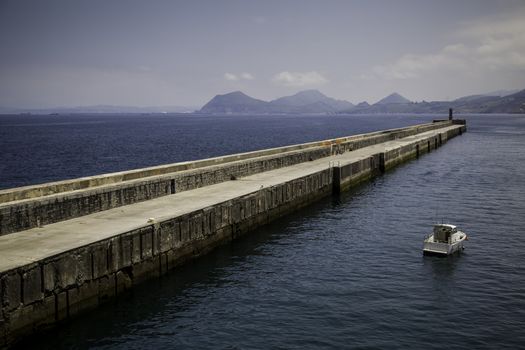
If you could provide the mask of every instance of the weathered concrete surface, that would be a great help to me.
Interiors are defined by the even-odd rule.
[[[313,147],[300,151],[289,151],[282,153],[246,159],[239,161],[223,162],[218,165],[212,165],[192,170],[182,170],[167,174],[123,181],[113,184],[108,184],[70,191],[62,191],[45,195],[36,195],[32,198],[5,202],[0,204],[0,235],[19,231],[110,209],[157,198],[179,192],[186,191],[222,182],[228,181],[232,178],[239,178],[262,172],[280,168],[311,160],[330,156],[330,147]],[[12,193],[6,190],[6,198],[8,192],[13,195],[17,193],[17,189],[13,189]]]
[[[406,137],[402,139],[383,143],[368,147],[362,150],[351,152],[356,157],[348,158],[344,157],[334,163],[334,172],[339,182],[334,184],[334,192],[341,191],[373,176],[377,175],[411,159],[419,157],[421,155],[439,147],[449,139],[460,134],[465,130],[465,126],[453,126],[434,131]]]
[[[361,148],[355,150],[241,178],[112,209],[0,237],[0,345],[9,343],[18,336],[56,322],[99,304],[144,279],[159,276],[180,263],[206,253],[217,245],[243,234],[254,228],[311,202],[336,190],[340,190],[384,171],[389,167],[440,146],[449,138],[465,130],[464,126],[447,124],[445,127]]]

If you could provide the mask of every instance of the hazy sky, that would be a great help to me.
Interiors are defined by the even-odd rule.
[[[257,98],[268,100],[302,90],[315,88],[330,96],[356,103],[365,100],[372,103],[395,90],[411,100],[453,99],[465,95],[504,89],[525,88],[525,0],[360,1],[212,0],[208,1],[116,0],[0,0],[0,107],[43,107],[105,104],[143,106],[187,105],[200,106],[216,94],[239,90]]]

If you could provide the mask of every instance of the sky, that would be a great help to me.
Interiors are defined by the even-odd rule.
[[[102,105],[145,106],[201,106],[215,95],[239,90],[255,98],[269,100],[308,89],[317,89],[329,96],[357,103],[365,100],[372,103],[395,91],[413,101],[445,100],[502,89],[525,89],[525,1],[521,0],[399,0],[369,1],[305,0],[83,0],[0,0],[0,107],[41,108]]]

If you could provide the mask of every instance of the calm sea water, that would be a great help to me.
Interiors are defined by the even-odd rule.
[[[26,348],[161,349],[267,349],[271,348],[294,349],[525,349],[525,241],[523,237],[525,216],[525,117],[499,115],[495,116],[468,116],[468,132],[448,142],[445,146],[338,197],[328,198],[255,231],[251,234],[171,273],[161,279],[148,281],[101,308],[85,314],[42,336],[27,339],[21,346]],[[141,125],[147,137],[129,138],[115,131],[113,142],[109,131],[99,131],[95,148],[119,159],[118,166],[147,164],[132,163],[115,149],[137,158],[146,159],[159,138],[174,141],[162,146],[173,158],[155,158],[150,164],[178,160],[173,145],[188,151],[192,158],[298,142],[420,122],[430,118],[384,117],[337,117],[335,121],[312,117],[287,120],[275,117],[258,117],[252,127],[250,121],[231,117],[213,123],[215,130],[197,130],[198,122],[183,116],[180,128],[170,137],[168,117],[159,117],[148,123],[140,118],[113,118],[110,124],[116,130],[128,130],[130,121]],[[422,241],[433,223],[442,219],[458,225],[470,235],[466,250],[460,255],[446,258],[424,257],[421,253]],[[53,151],[38,146],[37,137],[33,135],[34,142],[25,142],[22,154],[29,159],[11,160],[25,164],[58,162],[57,158],[37,159],[33,155],[55,155]],[[92,139],[94,130],[104,129],[105,122],[93,116],[101,124],[89,124],[87,117],[79,127],[73,122],[61,127],[78,131],[69,135],[74,145],[79,144],[74,135]],[[92,152],[65,142],[59,150],[74,156],[71,147],[84,154]],[[96,159],[83,159],[77,155],[91,174],[97,172]],[[62,134],[39,136],[54,145]],[[23,137],[6,133],[13,141],[1,140],[3,146]],[[53,175],[59,179],[71,174],[59,173]],[[186,125],[192,137],[186,135],[182,125]]]

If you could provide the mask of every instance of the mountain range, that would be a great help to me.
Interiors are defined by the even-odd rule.
[[[265,101],[253,98],[239,91],[215,96],[201,108],[195,107],[168,106],[144,107],[101,105],[95,106],[44,108],[37,109],[5,108],[0,107],[0,114],[11,114],[24,113],[41,114],[106,113],[110,114],[125,113],[195,113],[218,114],[366,114],[415,113],[444,114],[452,107],[456,113],[525,113],[525,90],[500,90],[484,94],[464,96],[451,101],[413,102],[395,92],[372,104],[365,101],[354,105],[348,101],[335,99],[327,96],[317,90],[305,90],[290,96],[281,97],[271,101]]]
[[[349,114],[419,113],[447,113],[449,108],[453,108],[456,113],[525,113],[525,90],[517,91],[502,90],[487,94],[465,96],[452,101],[413,102],[397,93],[393,93],[371,105],[366,102],[362,102],[356,105],[344,100],[337,100],[329,97],[316,90],[307,90],[296,93],[295,95],[282,97],[268,102],[253,98],[239,91],[215,96],[198,111],[199,113],[218,114],[332,114],[340,113]]]
[[[305,90],[291,96],[286,96],[267,102],[253,98],[239,91],[237,91],[222,95],[217,95],[202,107],[199,112],[204,113],[212,113],[230,114],[249,113],[272,114],[270,113],[285,114],[316,114],[335,113],[346,109],[350,109],[355,106],[351,103],[346,101],[333,99],[316,90]]]

